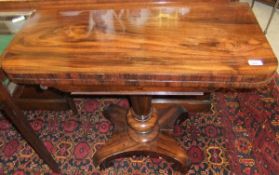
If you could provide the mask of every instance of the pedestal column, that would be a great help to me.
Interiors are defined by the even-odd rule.
[[[187,171],[189,167],[190,163],[186,152],[175,139],[167,134],[160,133],[160,125],[162,125],[162,129],[165,130],[167,126],[172,126],[165,124],[176,120],[172,118],[177,118],[184,110],[178,107],[172,107],[161,116],[158,116],[156,109],[152,108],[152,96],[137,95],[139,96],[130,96],[131,107],[128,111],[117,106],[113,105],[106,109],[104,113],[105,117],[109,119],[114,125],[115,131],[112,137],[102,148],[98,150],[94,156],[94,163],[102,168],[104,168],[111,165],[111,161],[116,158],[138,155],[146,155],[154,157],[162,157],[174,163],[174,167],[178,168],[182,171]]]

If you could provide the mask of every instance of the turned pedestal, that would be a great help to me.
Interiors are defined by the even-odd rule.
[[[113,136],[109,140],[102,148],[98,150],[94,156],[94,163],[102,168],[110,166],[113,159],[121,157],[126,157],[136,155],[145,155],[153,157],[162,157],[174,163],[173,167],[185,172],[189,169],[190,163],[186,152],[171,135],[174,125],[184,121],[187,117],[187,113],[182,107],[174,106],[159,115],[159,113],[151,104],[151,96],[130,96],[131,108],[127,110],[115,105],[109,106],[104,112],[105,117],[113,123],[114,127]]]

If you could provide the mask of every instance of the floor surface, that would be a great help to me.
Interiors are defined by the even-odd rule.
[[[278,86],[279,80],[277,77],[269,86],[256,90],[248,92],[217,92],[212,94],[212,112],[202,113],[190,113],[189,118],[180,124],[175,126],[173,135],[181,145],[187,151],[192,164],[191,169],[186,175],[276,175],[279,171],[279,91]],[[147,175],[180,175],[181,173],[173,170],[171,164],[160,158],[137,157],[122,159],[118,159],[113,162],[113,166],[101,171],[93,166],[93,158],[95,153],[111,136],[113,127],[109,121],[105,119],[102,113],[107,106],[113,103],[128,109],[128,101],[124,99],[110,99],[87,98],[83,99],[75,99],[75,103],[78,109],[79,115],[75,115],[70,111],[24,111],[32,127],[54,157],[61,169],[63,175]],[[37,174],[54,175],[49,169],[9,122],[5,118],[0,112],[0,174],[17,175],[30,175]]]

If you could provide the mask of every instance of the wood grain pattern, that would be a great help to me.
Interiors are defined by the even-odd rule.
[[[135,95],[137,96],[132,96],[130,97],[131,105],[133,106],[133,110],[134,114],[140,117],[141,116],[147,116],[152,112],[151,109],[151,101],[152,97],[150,96],[145,96]],[[138,103],[138,100],[141,100],[142,103]],[[142,119],[144,118],[140,118],[138,119]]]
[[[149,144],[139,143],[134,140],[125,132],[113,135],[111,139],[100,149],[102,150],[97,151],[93,158],[95,162],[100,162],[101,164],[96,163],[96,165],[100,165],[102,169],[110,166],[110,161],[120,157],[127,157],[133,155],[147,155],[151,157],[157,157],[159,155],[172,162],[174,162],[177,169],[183,172],[187,172],[190,166],[190,162],[188,157],[185,153],[185,151],[178,143],[175,139],[168,136],[160,133],[157,140],[147,143]]]
[[[206,94],[202,96],[153,96],[152,99],[152,106],[158,111],[163,111],[175,105],[184,107],[189,112],[210,112],[211,110],[211,98],[209,94]]]
[[[156,91],[169,87],[167,91],[175,91],[175,89],[191,88],[195,89],[206,88],[239,87],[250,88],[267,83],[276,70],[277,61],[269,45],[248,5],[237,3],[232,4],[186,3],[180,3],[158,7],[154,6],[150,7],[142,3],[142,6],[105,7],[104,9],[71,11],[67,9],[61,10],[38,11],[27,23],[21,32],[17,35],[4,55],[3,68],[15,82],[28,83],[37,83],[70,90],[76,85],[105,87],[108,92],[112,86],[124,87],[129,90],[153,87]],[[257,59],[263,62],[263,66],[252,66],[248,64],[248,59]]]
[[[2,11],[13,10],[20,10],[24,9],[24,10],[28,9],[30,10],[37,9],[35,10],[48,9],[63,9],[67,8],[74,9],[80,8],[85,9],[90,9],[98,7],[111,6],[113,3],[113,5],[122,6],[123,4],[136,5],[144,3],[145,4],[151,5],[155,4],[156,5],[165,4],[170,4],[180,2],[192,2],[197,3],[201,2],[216,3],[225,3],[237,1],[239,0],[184,0],[143,0],[90,0],[81,0],[83,1],[77,0],[11,0],[0,0],[0,10]]]

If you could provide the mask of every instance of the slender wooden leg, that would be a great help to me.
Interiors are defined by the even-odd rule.
[[[131,96],[130,98],[132,107],[128,112],[125,110],[115,106],[116,105],[109,107],[105,113],[106,117],[115,123],[115,128],[116,132],[108,142],[103,147],[98,150],[94,156],[94,162],[96,166],[100,166],[103,168],[110,166],[112,160],[119,157],[125,157],[140,154],[140,155],[159,156],[163,157],[173,162],[175,167],[180,168],[180,170],[184,172],[188,170],[191,165],[186,152],[178,143],[175,139],[167,134],[160,132],[160,125],[162,125],[163,129],[168,129],[177,122],[179,123],[181,119],[177,120],[173,120],[172,117],[177,117],[186,112],[183,108],[179,108],[175,107],[168,110],[162,114],[162,118],[159,117],[156,110],[151,107],[151,96]],[[169,122],[171,124],[165,124]],[[124,120],[126,117],[127,121]]]
[[[2,84],[0,81],[0,102],[2,103],[4,112],[5,112],[7,117],[15,126],[23,137],[32,147],[36,152],[44,161],[44,162],[48,164],[51,169],[55,172],[60,172],[58,164],[55,161],[42,142],[36,135],[35,133],[30,126],[26,118],[23,113],[14,103],[10,95],[7,90]]]

